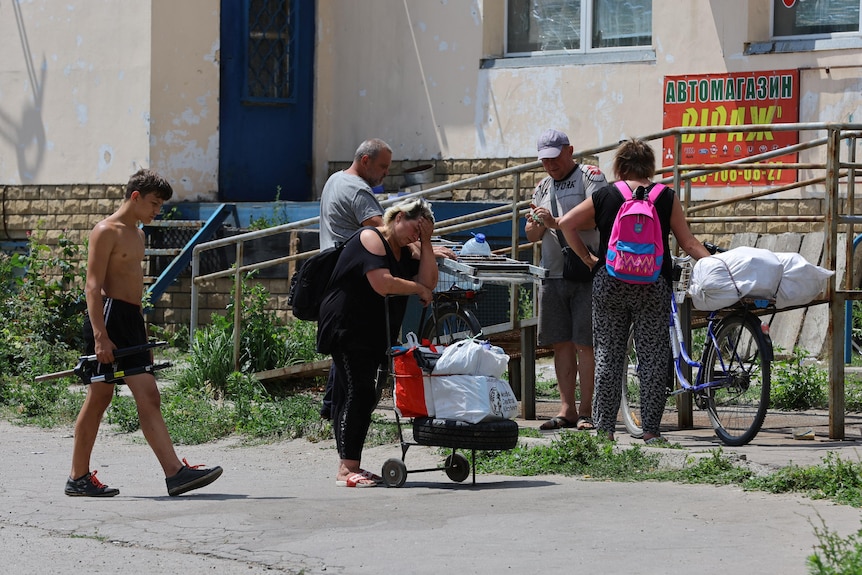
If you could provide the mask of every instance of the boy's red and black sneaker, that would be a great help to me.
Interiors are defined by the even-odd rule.
[[[211,468],[204,468],[200,465],[190,466],[185,459],[182,460],[183,466],[179,472],[172,476],[166,478],[167,489],[170,496],[177,496],[186,492],[206,486],[215,481],[223,472],[222,468],[218,466]]]
[[[97,497],[112,497],[119,494],[119,489],[111,488],[106,485],[101,483],[96,477],[97,471],[94,470],[77,479],[69,478],[66,483],[65,490],[65,495],[70,496]]]

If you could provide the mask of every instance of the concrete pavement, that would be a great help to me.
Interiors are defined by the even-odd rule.
[[[120,496],[108,499],[69,498],[62,494],[72,446],[70,429],[43,430],[0,422],[0,454],[4,463],[0,493],[0,555],[4,572],[51,573],[74,570],[95,573],[302,573],[306,574],[425,573],[516,573],[597,571],[628,574],[805,573],[805,558],[817,543],[813,528],[822,524],[843,536],[860,530],[861,510],[797,496],[744,492],[740,488],[652,483],[618,483],[559,476],[521,477],[477,475],[477,485],[452,483],[443,472],[413,473],[402,488],[345,489],[334,486],[336,458],[332,442],[285,441],[267,445],[243,446],[233,439],[200,446],[178,446],[179,455],[194,463],[223,465],[225,474],[213,485],[177,498],[168,497],[157,462],[139,434],[121,435],[105,430],[96,445],[93,462],[101,480],[121,490]],[[748,447],[733,449],[750,463],[776,467],[790,462],[817,464],[829,449],[838,451],[842,458],[857,458],[860,442],[796,441],[764,435]],[[670,431],[665,434],[689,454],[705,453],[717,446],[709,430]],[[408,471],[437,466],[443,459],[434,449],[412,446],[406,456]],[[363,466],[378,473],[385,459],[401,456],[399,445],[367,448]],[[617,440],[623,445],[632,440],[621,431]]]

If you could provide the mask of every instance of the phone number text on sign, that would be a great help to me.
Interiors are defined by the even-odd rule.
[[[782,174],[783,170],[780,163],[776,163],[771,167],[735,169],[730,169],[718,171],[713,173],[692,178],[692,184],[706,185],[708,186],[721,185],[777,184],[782,182]]]

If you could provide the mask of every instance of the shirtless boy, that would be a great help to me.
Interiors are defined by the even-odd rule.
[[[115,213],[96,224],[90,235],[86,285],[87,317],[84,324],[84,336],[87,348],[85,355],[97,355],[101,370],[116,362],[118,370],[151,365],[152,357],[150,351],[115,359],[114,350],[147,343],[147,334],[141,308],[143,281],[144,234],[137,222],[148,224],[159,214],[163,203],[172,197],[172,188],[166,180],[153,171],[141,169],[131,177],[126,187],[124,202]],[[160,395],[153,373],[144,373],[125,377],[123,381],[131,391],[136,403],[142,432],[164,471],[169,495],[175,496],[210,484],[222,474],[222,467],[202,468],[179,461],[160,410]],[[64,492],[70,496],[111,497],[119,494],[119,490],[103,484],[96,478],[96,471],[90,471],[90,459],[101,420],[114,395],[114,384],[98,382],[88,386],[86,399],[76,420],[71,470]]]

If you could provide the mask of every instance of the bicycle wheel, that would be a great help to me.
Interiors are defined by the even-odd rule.
[[[621,411],[623,421],[628,432],[633,437],[639,439],[643,437],[643,430],[641,420],[640,385],[640,378],[638,368],[637,352],[635,348],[633,330],[630,330],[627,347],[627,360],[622,379]]]
[[[438,344],[448,345],[455,341],[478,335],[481,331],[481,325],[472,310],[454,304],[441,306],[434,312],[429,313],[422,330],[422,338]]]
[[[716,382],[715,386],[703,390],[707,411],[717,436],[728,446],[741,446],[751,441],[760,430],[769,404],[770,382],[770,364],[772,357],[772,343],[761,330],[761,322],[755,315],[740,313],[735,313],[721,319],[715,329],[716,342],[708,344],[702,369],[706,370],[703,382]]]

